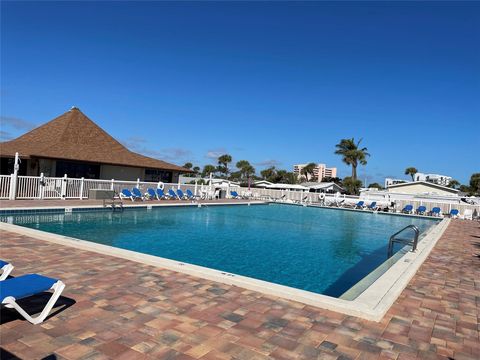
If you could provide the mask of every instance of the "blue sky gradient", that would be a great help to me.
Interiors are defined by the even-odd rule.
[[[246,158],[260,170],[272,164],[291,171],[292,164],[312,161],[338,167],[341,177],[351,172],[333,152],[338,139],[349,137],[362,138],[372,155],[367,166],[360,169],[360,177],[369,181],[383,181],[384,176],[407,177],[402,173],[407,166],[415,166],[421,171],[450,175],[462,182],[467,182],[471,174],[480,170],[480,2],[309,2],[305,3],[189,2],[172,3],[164,2],[1,2],[1,136],[5,139],[18,136],[33,126],[54,118],[75,105],[108,132],[134,150],[179,164],[189,161],[201,165],[214,162],[212,158],[221,153],[230,153],[235,161]]]

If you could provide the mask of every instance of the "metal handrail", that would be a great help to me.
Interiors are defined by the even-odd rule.
[[[412,247],[412,252],[416,251],[419,236],[420,232],[418,228],[414,225],[408,225],[392,235],[389,241],[387,257],[390,258],[393,254],[393,247],[394,243],[398,243],[406,245],[411,245]],[[397,235],[408,229],[412,229],[414,231],[415,235],[413,241],[412,240],[396,238]]]

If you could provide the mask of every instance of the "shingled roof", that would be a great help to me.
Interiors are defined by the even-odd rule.
[[[171,170],[186,173],[192,172],[185,168],[153,158],[138,154],[129,150],[102,129],[77,108],[72,109],[47,123],[13,140],[0,143],[0,153],[1,157],[14,156],[15,152],[19,152],[21,158],[49,158],[128,166],[158,169]]]

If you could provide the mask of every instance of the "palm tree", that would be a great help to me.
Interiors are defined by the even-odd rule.
[[[261,171],[260,173],[263,179],[274,183],[277,172],[275,166],[271,166],[273,167],[270,167]]]
[[[309,181],[310,179],[314,180],[314,170],[317,166],[316,164],[311,162],[312,163],[308,163],[305,167],[302,168],[301,173],[303,175],[305,175],[306,181]]]
[[[448,185],[448,187],[455,189],[459,186],[461,185],[460,182],[454,179],[450,180],[450,181]]]
[[[205,165],[202,172],[202,177],[206,177],[210,175],[212,172],[212,174],[215,173],[216,169],[217,168],[213,165]]]
[[[412,179],[413,182],[414,180],[415,174],[419,171],[414,167],[409,167],[405,169],[405,175],[410,175]]]
[[[362,139],[355,143],[354,137],[350,139],[341,139],[340,143],[337,144],[335,154],[342,156],[342,161],[348,165],[352,165],[352,174],[351,178],[354,180],[357,180],[357,170],[358,164],[364,165],[368,164],[366,158],[371,155],[367,151],[367,147],[359,148]]]
[[[228,166],[228,164],[232,162],[232,159],[231,155],[225,154],[218,157],[218,171],[222,173],[226,176],[228,176],[229,171]]]
[[[354,177],[347,177],[343,179],[343,185],[349,194],[356,195],[360,194],[359,193],[360,188],[362,187],[362,183],[360,180],[354,179],[352,178]]]
[[[243,180],[247,180],[249,177],[255,173],[255,168],[246,160],[241,160],[236,163],[236,166],[239,170],[241,179]]]

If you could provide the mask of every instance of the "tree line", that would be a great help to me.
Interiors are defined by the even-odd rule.
[[[238,181],[242,184],[247,184],[249,180],[265,180],[274,183],[296,184],[301,182],[318,180],[314,173],[314,169],[318,165],[312,162],[306,165],[298,176],[293,172],[283,169],[279,169],[273,166],[260,171],[260,176],[256,176],[256,170],[252,164],[247,160],[240,160],[236,162],[235,169],[231,169],[232,156],[228,154],[224,154],[218,157],[216,165],[212,164],[207,164],[201,169],[190,162],[185,163],[183,167],[193,171],[192,176],[201,176],[205,178],[211,175],[234,181]],[[321,180],[327,182],[334,182],[342,186],[350,193],[358,193],[362,183],[357,178],[357,169],[358,165],[366,165],[369,154],[366,147],[359,147],[362,140],[356,141],[352,138],[350,139],[342,139],[336,146],[335,154],[342,156],[342,161],[352,167],[352,175],[343,179],[337,178],[325,177]]]
[[[260,171],[260,176],[256,176],[256,170],[252,164],[247,160],[240,160],[236,162],[235,168],[231,169],[232,156],[228,154],[224,154],[218,157],[216,165],[212,164],[207,164],[201,169],[197,166],[193,166],[192,162],[187,162],[184,167],[193,171],[192,176],[196,176],[200,175],[204,178],[209,177],[211,173],[213,176],[239,182],[243,185],[247,185],[249,181],[264,180],[274,183],[296,184],[301,182],[318,180],[313,172],[317,165],[312,162],[307,164],[301,171],[299,175],[284,169],[277,169],[275,165]],[[370,156],[367,147],[362,147],[362,139],[357,141],[353,138],[346,139],[341,139],[339,143],[335,145],[335,154],[341,156],[342,162],[351,167],[351,175],[342,179],[338,178],[325,177],[321,180],[327,182],[334,182],[342,187],[350,194],[358,194],[363,183],[358,179],[357,171],[358,165],[367,165],[367,160]],[[471,177],[469,185],[462,185],[456,180],[451,180],[448,186],[470,194],[480,194],[480,173],[475,173]],[[418,171],[415,167],[408,167],[405,171],[405,175],[410,175],[413,182]],[[384,189],[381,185],[377,183],[371,183],[368,188]]]

